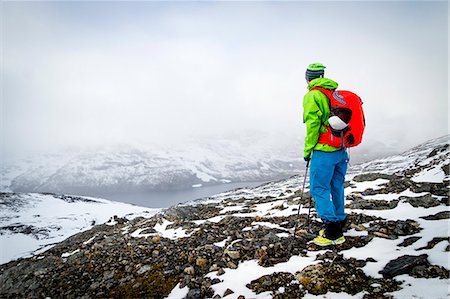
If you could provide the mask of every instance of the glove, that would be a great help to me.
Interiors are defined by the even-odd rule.
[[[305,162],[309,162],[311,158],[309,157],[304,157],[304,160]]]

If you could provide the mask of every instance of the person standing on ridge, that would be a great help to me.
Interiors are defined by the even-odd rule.
[[[303,103],[303,120],[306,125],[306,134],[304,148],[304,158],[310,165],[310,193],[315,201],[315,208],[325,227],[314,240],[315,245],[324,246],[340,244],[345,243],[345,238],[343,235],[343,227],[346,221],[346,214],[344,210],[344,189],[345,175],[347,170],[348,158],[347,150],[344,148],[337,148],[319,141],[320,134],[327,132],[323,125],[328,125],[328,120],[330,116],[329,98],[322,92],[312,88],[319,87],[328,90],[333,90],[337,89],[338,85],[335,81],[324,77],[324,71],[326,67],[320,63],[313,63],[308,66],[305,77],[308,85],[308,93],[304,96]]]

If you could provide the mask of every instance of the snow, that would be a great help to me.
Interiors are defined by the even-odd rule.
[[[402,285],[403,289],[390,293],[386,293],[393,295],[394,298],[404,298],[427,299],[431,298],[436,299],[445,299],[449,298],[450,293],[449,291],[450,285],[448,280],[434,279],[414,278],[408,275],[402,275],[397,277],[397,280],[404,281]]]
[[[311,255],[306,257],[294,256],[290,258],[287,262],[277,264],[271,267],[265,267],[259,266],[256,260],[245,261],[240,263],[239,264],[237,269],[233,269],[225,268],[225,274],[219,276],[214,271],[205,275],[211,279],[218,278],[222,280],[220,283],[212,285],[212,287],[217,295],[218,293],[221,297],[228,288],[232,290],[236,293],[222,298],[235,298],[239,295],[243,295],[247,298],[272,298],[267,294],[256,294],[250,289],[246,287],[249,282],[265,275],[269,275],[275,272],[288,272],[294,274],[298,271],[309,265],[318,263],[315,259],[317,254],[325,252],[323,251],[316,252],[310,252]]]
[[[61,256],[62,258],[66,258],[79,252],[80,252],[80,249],[77,249],[71,252],[67,252],[62,254]]]
[[[415,175],[412,179],[413,181],[418,182],[431,182],[438,183],[443,181],[445,177],[445,173],[442,169],[442,165],[438,165],[430,169],[427,169]]]
[[[90,229],[93,225],[104,223],[112,219],[112,214],[129,219],[141,216],[146,217],[151,217],[160,211],[160,209],[151,209],[97,198],[85,197],[78,197],[89,201],[79,201],[69,202],[51,195],[32,193],[27,194],[14,195],[12,206],[4,205],[0,211],[0,227],[5,227],[17,225],[24,225],[32,227],[36,234],[13,233],[4,229],[0,235],[0,264],[2,264],[21,257],[28,257],[38,253],[44,248],[48,249],[54,245],[77,233]],[[19,206],[19,202],[25,203]]]
[[[352,181],[352,185],[355,185],[353,186],[347,187],[345,190],[345,194],[347,195],[352,192],[361,192],[366,190],[370,188],[374,190],[377,190],[382,188],[383,187],[379,185],[385,184],[389,182],[389,180],[383,179],[377,179],[377,180],[365,182],[358,182]]]
[[[366,292],[363,292],[353,295],[345,293],[341,293],[329,292],[328,293],[321,295],[315,295],[307,293],[303,298],[308,299],[331,299],[329,298],[336,299],[362,299]]]
[[[93,237],[88,240],[82,243],[85,245],[86,245],[92,242],[96,237],[95,235],[94,237]]]
[[[202,184],[193,184],[192,186],[193,188],[197,188],[202,187]]]
[[[229,236],[228,238],[227,238],[222,241],[214,243],[215,246],[220,247],[224,247],[226,243],[230,238]]]
[[[171,292],[166,298],[169,299],[176,299],[185,298],[187,295],[189,291],[189,287],[187,286],[183,287],[185,288],[180,288],[180,284],[178,284]]]
[[[180,238],[184,238],[190,236],[190,234],[187,234],[185,230],[183,228],[179,227],[175,229],[167,229],[167,227],[174,223],[164,219],[162,224],[158,223],[153,227],[141,228],[138,229],[133,232],[130,236],[136,238],[144,238],[156,236],[161,236],[161,237],[174,240]],[[156,231],[155,233],[141,233],[147,230],[151,230],[152,229]]]

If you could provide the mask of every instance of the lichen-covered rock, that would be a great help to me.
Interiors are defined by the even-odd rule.
[[[345,292],[353,295],[360,292],[369,287],[368,282],[368,278],[361,269],[349,266],[344,263],[336,263],[326,262],[308,266],[301,271],[296,277],[299,283],[310,293],[316,295],[325,294],[328,292]]]
[[[277,272],[272,274],[263,276],[257,279],[252,281],[248,284],[246,286],[257,294],[268,291],[277,290],[281,287],[286,287],[291,285],[292,281],[295,281],[295,277],[293,274],[285,272]]]
[[[407,238],[401,243],[396,246],[405,247],[412,245],[413,244],[420,239],[422,238],[420,237],[409,237]]]
[[[444,212],[439,212],[433,215],[423,216],[425,217],[419,217],[426,220],[435,220],[450,219],[450,211],[442,211]]]
[[[378,173],[368,173],[364,174],[356,175],[353,179],[353,181],[357,182],[374,181],[378,179],[383,179],[390,180],[398,178],[397,176],[393,175],[384,174]]]
[[[377,221],[369,224],[369,233],[370,233],[376,236],[385,236],[390,239],[395,239],[399,236],[403,236],[412,235],[416,233],[420,232],[421,229],[419,224],[415,221],[409,219],[405,221],[403,220],[391,221],[393,220],[385,221]]]
[[[430,193],[426,195],[417,197],[406,197],[404,196],[400,197],[400,200],[404,200],[404,201],[409,203],[410,204],[414,207],[422,207],[427,208],[434,207],[440,205],[440,201],[437,199],[432,197]]]
[[[399,200],[395,200],[389,201],[383,200],[361,199],[356,199],[351,202],[350,207],[350,208],[355,209],[361,209],[378,210],[382,210],[393,209],[397,207]]]
[[[400,289],[400,282],[390,279],[376,279],[367,276],[360,268],[364,266],[370,260],[364,261],[353,259],[345,259],[342,254],[338,254],[333,251],[328,251],[318,259],[325,261],[318,264],[308,266],[298,273],[297,272],[296,278],[303,287],[310,293],[316,295],[324,294],[330,292],[354,294],[364,291],[372,296],[371,298],[383,298],[385,292],[392,292]]]

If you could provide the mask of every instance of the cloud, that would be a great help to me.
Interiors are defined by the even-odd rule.
[[[3,87],[3,143],[4,154],[32,148],[51,148],[64,146],[136,142],[157,142],[172,141],[198,135],[215,137],[221,134],[258,130],[269,133],[286,132],[302,135],[304,130],[301,124],[301,101],[305,92],[304,69],[308,63],[319,60],[328,65],[327,75],[340,83],[341,88],[353,90],[363,96],[368,123],[367,138],[372,141],[397,139],[404,147],[447,132],[447,27],[446,3],[243,3],[162,3],[158,2],[90,3],[4,3]]]

